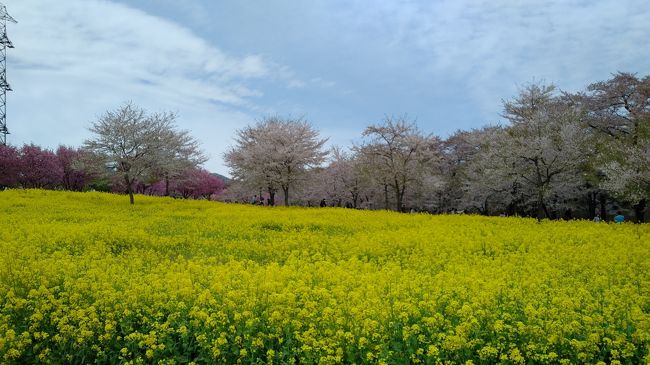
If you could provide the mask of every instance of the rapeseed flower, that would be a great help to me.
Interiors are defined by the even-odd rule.
[[[490,363],[646,363],[650,361],[650,231],[649,225],[611,225],[586,222],[537,222],[531,219],[464,216],[408,215],[340,209],[271,208],[144,197],[137,206],[129,206],[118,196],[99,193],[76,193],[30,190],[0,191],[0,330],[0,364],[93,362],[121,364],[227,363],[274,364],[297,363],[475,364]]]

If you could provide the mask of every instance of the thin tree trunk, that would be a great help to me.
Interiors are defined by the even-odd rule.
[[[597,203],[596,192],[589,192],[587,196],[588,196],[588,216],[590,220],[593,220],[595,216],[596,207]]]
[[[170,195],[169,188],[170,183],[169,178],[166,174],[165,179],[165,196],[169,196]]]
[[[389,208],[388,190],[388,185],[386,184],[384,184],[384,188],[385,202],[385,209],[388,210]]]
[[[400,212],[404,212],[403,201],[405,191],[405,187],[399,188],[399,185],[396,184],[396,190],[395,188],[396,198],[396,211]]]
[[[543,204],[543,192],[540,188],[538,191],[537,202],[537,219],[540,220],[544,218],[545,212],[545,208]]]
[[[603,193],[601,192],[599,195],[600,204],[601,218],[604,221],[608,221],[606,204],[607,198],[607,196]]]
[[[546,205],[543,202],[542,204],[543,210],[546,218],[552,219],[551,218],[551,216]],[[553,216],[553,220],[556,217],[554,212]]]
[[[396,210],[397,212],[401,212],[402,200],[402,196],[400,193],[400,186],[397,180],[397,178],[394,179],[395,201],[396,199],[395,204]]]
[[[638,204],[634,205],[635,217],[636,223],[644,223],[645,221],[645,210],[647,202],[646,199],[642,199]]]
[[[275,204],[275,190],[270,188],[268,189],[269,197],[269,204],[270,206],[274,206]]]
[[[127,192],[129,195],[130,204],[134,205],[134,196],[132,186],[132,184],[127,173],[126,175],[125,173],[124,177],[126,185]]]
[[[284,195],[284,204],[285,206],[289,206],[289,188],[288,186],[286,187],[282,187]]]

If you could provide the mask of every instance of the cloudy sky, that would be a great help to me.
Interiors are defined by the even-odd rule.
[[[8,51],[8,79],[14,91],[8,95],[9,142],[15,145],[31,142],[50,147],[81,144],[89,135],[86,127],[101,114],[129,100],[151,111],[177,111],[179,127],[190,130],[211,158],[205,166],[211,171],[228,174],[221,155],[231,143],[234,131],[267,115],[304,116],[335,144],[346,146],[357,140],[365,126],[379,121],[385,115],[409,115],[424,131],[446,136],[458,129],[468,129],[500,121],[501,100],[513,97],[521,85],[540,80],[573,92],[618,70],[650,74],[650,7],[645,0],[374,0],[217,0],[1,0],[19,24],[9,24],[8,33],[16,48]]]

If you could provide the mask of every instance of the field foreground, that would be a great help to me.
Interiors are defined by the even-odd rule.
[[[136,196],[136,206],[129,206],[127,197],[107,194],[9,190],[0,193],[0,363],[252,363],[256,364],[365,363],[487,364],[496,363],[649,363],[650,359],[650,225],[612,225],[587,222],[537,222],[531,219],[416,215],[336,209],[270,208]]]

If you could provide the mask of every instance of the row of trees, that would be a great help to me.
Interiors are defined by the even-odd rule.
[[[10,146],[0,146],[0,187],[46,188],[79,191],[90,189],[124,192],[130,196],[130,203],[134,204],[134,193],[189,198],[211,198],[220,193],[225,187],[224,181],[199,167],[206,160],[197,143],[186,131],[178,130],[175,124],[176,116],[172,113],[160,113],[148,114],[140,108],[128,103],[114,111],[107,112],[89,127],[94,137],[84,142],[81,148],[60,146],[55,152],[32,145],[24,145],[21,149]]]
[[[510,214],[554,218],[578,215],[591,218],[597,213],[606,218],[610,210],[628,207],[633,210],[637,220],[642,222],[650,194],[650,77],[640,78],[630,73],[618,73],[608,80],[591,84],[583,91],[576,93],[561,92],[552,85],[534,84],[525,87],[515,98],[503,102],[505,124],[458,132],[446,139],[421,132],[415,123],[404,117],[386,117],[381,123],[367,127],[363,133],[363,141],[347,150],[336,148],[331,151],[324,151],[325,139],[321,139],[318,132],[302,119],[269,118],[239,131],[234,146],[224,156],[236,181],[224,194],[225,199],[241,200],[263,190],[273,203],[277,191],[283,194],[285,204],[317,205],[323,198],[331,205],[402,210],[411,209],[439,212],[464,211],[486,214]]]
[[[249,201],[253,194],[266,195],[269,204],[275,204],[276,194],[281,194],[285,205],[293,204],[314,205],[323,204],[375,209],[422,210],[434,212],[468,211],[484,214],[512,214],[552,218],[577,215],[592,217],[598,212],[605,219],[610,209],[628,206],[642,222],[650,194],[650,77],[639,78],[630,73],[618,73],[608,80],[592,84],[580,93],[559,92],[553,85],[532,84],[523,89],[517,97],[503,102],[505,124],[458,132],[446,139],[424,133],[407,117],[389,117],[364,129],[362,142],[346,150],[339,148],[325,151],[326,140],[304,119],[267,118],[237,132],[234,145],[224,156],[235,180],[221,198],[231,201]],[[201,198],[212,197],[224,188],[224,182],[199,167],[206,159],[189,133],[176,128],[174,113],[149,113],[131,104],[127,104],[114,111],[107,112],[90,126],[93,136],[81,148],[61,147],[55,152],[28,145],[19,148],[0,146],[0,186],[9,187],[113,190],[127,193],[133,205],[135,193]]]
[[[82,190],[100,176],[93,170],[83,164],[87,160],[85,151],[71,147],[61,146],[55,151],[47,150],[35,145],[31,144],[18,149],[11,146],[0,146],[0,187],[46,188],[44,189],[62,188],[68,190],[78,191]]]

